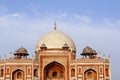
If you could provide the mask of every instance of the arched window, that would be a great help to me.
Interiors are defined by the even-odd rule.
[[[2,69],[1,69],[1,76],[2,78],[4,74],[4,70]]]
[[[17,75],[17,79],[21,79],[22,77],[22,76],[21,72],[18,72]]]
[[[34,77],[38,77],[38,70],[36,68],[34,71]]]
[[[71,77],[75,77],[75,69],[72,69],[71,72]]]
[[[52,77],[57,77],[57,72],[55,71],[53,72],[52,73]]]
[[[106,75],[108,78],[109,75],[109,71],[107,67],[105,71],[106,71]]]

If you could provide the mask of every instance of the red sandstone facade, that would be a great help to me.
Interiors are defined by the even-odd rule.
[[[110,65],[110,60],[105,58],[101,57],[98,56],[96,51],[89,47],[84,48],[83,51],[82,53],[81,51],[81,58],[76,58],[76,51],[74,42],[67,36],[65,34],[58,31],[57,31],[55,27],[55,30],[48,33],[41,38],[37,43],[35,53],[35,58],[32,58],[30,59],[26,57],[30,54],[28,54],[26,49],[22,47],[15,51],[14,56],[7,59],[5,58],[1,60],[0,61],[0,80],[111,80]]]

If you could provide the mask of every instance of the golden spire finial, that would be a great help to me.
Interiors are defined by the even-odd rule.
[[[56,22],[54,22],[54,30],[56,30]]]

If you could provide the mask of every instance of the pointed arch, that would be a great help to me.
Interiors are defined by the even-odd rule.
[[[84,80],[97,80],[97,72],[96,71],[92,69],[89,69],[85,71],[84,74]]]
[[[12,80],[19,80],[17,79],[21,80],[25,80],[24,77],[24,71],[19,69],[18,69],[12,72]]]
[[[64,80],[65,78],[65,67],[61,64],[55,61],[53,62],[52,62],[45,66],[44,71],[44,80],[51,79],[60,79]]]

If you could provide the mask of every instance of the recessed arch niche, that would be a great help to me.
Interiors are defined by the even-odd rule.
[[[24,77],[24,73],[25,75],[24,71],[23,71],[19,69],[15,70],[12,74],[12,80],[25,80]]]
[[[65,80],[65,67],[61,64],[55,61],[53,62],[52,62],[45,66],[44,71],[44,80],[55,80],[53,79],[58,80],[60,79],[61,80]]]
[[[84,80],[97,80],[97,72],[96,71],[92,69],[89,69],[85,71],[84,74]]]

